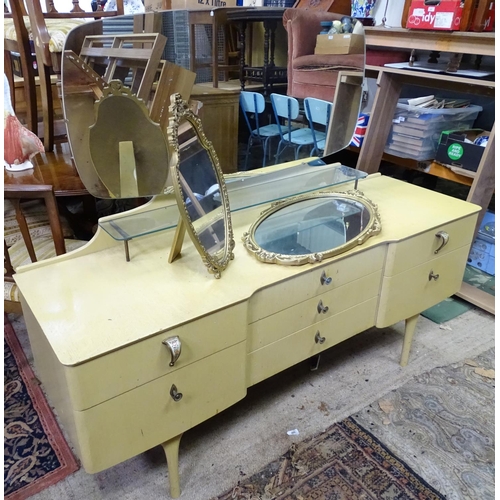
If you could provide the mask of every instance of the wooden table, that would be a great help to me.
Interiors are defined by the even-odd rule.
[[[76,196],[83,196],[89,194],[78,174],[76,167],[72,161],[70,149],[68,143],[55,145],[53,152],[39,154],[32,158],[34,169],[26,170],[19,172],[11,172],[4,169],[4,185],[53,185],[55,197]]]
[[[236,24],[239,33],[240,49],[240,75],[241,89],[244,90],[246,81],[253,81],[262,82],[264,86],[264,91],[267,96],[268,91],[274,84],[283,83],[287,83],[287,68],[275,66],[274,60],[275,44],[275,33],[278,23],[282,21],[284,8],[276,8],[262,7],[262,8],[239,10],[231,11],[227,13],[227,20]],[[263,66],[255,67],[247,65],[245,60],[246,42],[246,31],[248,23],[255,23],[257,22],[263,23],[264,29],[264,59]]]

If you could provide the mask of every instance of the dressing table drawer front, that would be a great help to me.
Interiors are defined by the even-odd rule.
[[[378,246],[345,258],[329,262],[320,266],[316,266],[305,273],[267,288],[256,291],[249,301],[249,322],[252,323],[308,299],[345,285],[345,284],[382,269],[386,250],[386,246]]]
[[[392,276],[412,268],[437,257],[448,254],[462,247],[471,243],[474,229],[476,224],[477,214],[443,225],[412,238],[389,245],[385,275]]]
[[[85,470],[90,473],[95,473],[117,464],[178,435],[213,416],[240,400],[246,395],[245,374],[245,363],[246,349],[244,341],[200,361],[82,412],[74,411],[81,459]],[[176,393],[178,401],[173,397]]]
[[[462,282],[465,265],[470,248],[468,245],[459,249],[392,277],[383,277],[378,317],[376,327],[385,327],[415,315],[449,297],[459,290]]]
[[[81,365],[73,367],[65,367],[74,409],[79,411],[87,409],[151,381],[180,369],[230,346],[240,342],[246,338],[247,321],[246,304],[241,303],[168,331],[163,332],[152,337]],[[171,350],[163,341],[176,337],[179,339],[181,352],[177,360],[170,366],[173,360]]]
[[[253,352],[248,355],[248,385],[251,386],[333,346],[373,326],[375,319],[378,296],[359,304],[319,323],[299,331],[280,340]]]
[[[336,315],[342,311],[352,307],[373,297],[377,296],[380,288],[382,274],[381,270],[347,284],[321,294],[249,325],[249,331],[247,343],[247,348],[249,353],[261,348],[297,331]]]

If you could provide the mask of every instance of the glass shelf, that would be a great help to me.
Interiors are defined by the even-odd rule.
[[[367,173],[340,165],[325,165],[320,161],[318,166],[306,163],[272,172],[261,174],[226,178],[226,184],[232,212],[238,211],[289,197],[323,189],[353,181],[366,177]],[[110,220],[99,221],[99,226],[116,240],[125,242],[125,253],[128,261],[128,240],[176,227],[179,219],[179,212],[176,203],[168,206],[135,214],[119,216]]]

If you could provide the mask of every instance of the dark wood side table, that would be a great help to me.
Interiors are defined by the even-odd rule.
[[[241,89],[244,90],[246,81],[259,82],[263,83],[264,89],[264,93],[268,95],[274,84],[287,83],[287,68],[276,66],[274,61],[275,43],[275,33],[278,23],[281,22],[285,8],[279,8],[261,7],[259,8],[231,11],[227,13],[227,18],[228,22],[235,23],[239,33],[240,49],[240,77]],[[264,55],[263,66],[254,66],[246,64],[246,34],[248,23],[263,23],[264,29]]]

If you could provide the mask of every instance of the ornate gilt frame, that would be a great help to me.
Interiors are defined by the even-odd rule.
[[[303,265],[309,263],[313,263],[320,262],[324,259],[343,253],[352,248],[362,244],[370,237],[380,233],[381,229],[381,225],[380,216],[377,205],[370,200],[361,192],[357,190],[352,190],[345,192],[321,192],[297,196],[275,202],[269,208],[262,212],[257,220],[250,226],[249,231],[243,234],[242,239],[245,247],[260,261],[266,263],[286,265]],[[355,238],[340,246],[324,252],[313,253],[296,256],[292,255],[280,254],[267,251],[260,247],[255,240],[255,231],[262,222],[270,216],[285,207],[292,205],[301,201],[316,198],[327,198],[332,197],[347,200],[352,200],[363,204],[370,213],[370,218],[368,223],[361,233]]]
[[[182,99],[181,94],[175,93],[171,97],[169,124],[167,130],[168,142],[170,153],[170,168],[174,190],[181,217],[169,261],[173,261],[180,253],[184,231],[188,232],[194,245],[200,254],[203,261],[210,273],[214,274],[215,278],[220,278],[223,270],[227,268],[230,260],[234,259],[234,251],[235,244],[230,213],[229,200],[222,170],[216,153],[211,142],[206,138],[200,118],[193,113],[186,101]],[[220,189],[222,207],[224,214],[224,227],[225,233],[224,250],[221,257],[217,258],[207,252],[200,239],[192,222],[184,201],[180,173],[180,160],[179,127],[183,120],[187,120],[193,128],[201,145],[207,152],[212,164]]]

